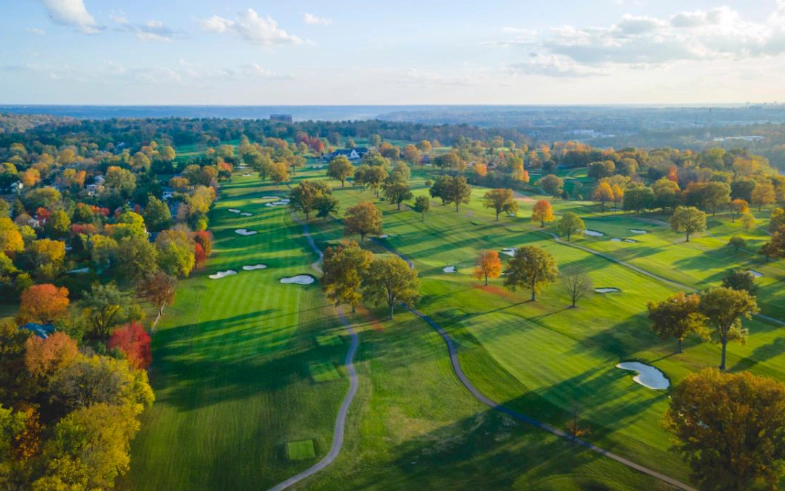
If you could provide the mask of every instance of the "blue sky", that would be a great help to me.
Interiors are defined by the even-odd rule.
[[[3,0],[0,15],[3,48],[0,52],[0,103],[79,104],[652,104],[765,102],[783,99],[782,77],[785,72],[785,0],[691,1],[654,0],[530,1],[326,1],[88,0]]]

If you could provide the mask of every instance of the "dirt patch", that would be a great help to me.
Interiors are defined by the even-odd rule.
[[[383,331],[384,328],[380,321],[374,316],[363,306],[357,307],[357,311],[366,321],[369,326],[375,331]]]
[[[515,298],[514,294],[508,290],[502,287],[495,285],[475,285],[474,288],[481,290],[492,295],[499,296],[504,298],[513,299]]]

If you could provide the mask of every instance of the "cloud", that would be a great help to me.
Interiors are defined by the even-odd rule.
[[[134,24],[130,23],[124,13],[121,11],[117,13],[112,12],[109,18],[118,24],[115,30],[134,33],[138,40],[145,42],[167,42],[171,41],[175,38],[184,36],[183,32],[176,31],[164,25],[163,22],[156,20],[150,20],[142,24]]]
[[[254,79],[283,80],[294,80],[293,76],[286,74],[282,74],[265,68],[257,62],[254,62],[250,64],[242,67],[244,72],[249,78]]]
[[[617,23],[602,27],[581,28],[570,26],[554,28],[531,39],[531,34],[522,39],[504,39],[487,44],[497,46],[524,46],[530,53],[530,58],[522,62],[510,64],[510,68],[520,72],[553,76],[574,76],[597,75],[599,71],[606,71],[614,67],[637,69],[671,65],[682,62],[729,61],[779,56],[785,54],[785,0],[778,0],[776,8],[765,21],[754,22],[743,19],[738,12],[728,7],[720,7],[705,11],[683,11],[667,17],[659,17],[624,15]],[[507,36],[516,34],[518,30],[505,28],[502,33]]]
[[[27,28],[26,31],[32,34],[38,35],[42,36],[46,34],[45,30],[44,29],[36,28]]]
[[[65,26],[74,27],[80,31],[87,34],[92,34],[97,32],[101,29],[97,26],[94,18],[87,10],[83,0],[39,0],[47,10],[49,16],[54,23]]]
[[[324,26],[332,24],[332,20],[328,18],[319,17],[313,14],[309,13],[303,14],[303,19],[306,24],[313,25],[324,25]]]
[[[204,31],[220,34],[233,34],[252,44],[268,48],[289,45],[297,45],[305,43],[302,39],[279,28],[277,22],[269,16],[265,18],[259,16],[255,10],[249,8],[245,11],[238,14],[237,18],[233,20],[217,16],[202,20],[200,24]]]

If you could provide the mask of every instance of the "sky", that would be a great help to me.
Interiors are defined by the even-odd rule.
[[[239,0],[2,0],[0,7],[0,104],[184,104],[255,105],[431,104],[679,104],[783,102],[785,68],[785,0],[688,1],[664,0],[553,0],[548,2],[523,0],[267,1]]]

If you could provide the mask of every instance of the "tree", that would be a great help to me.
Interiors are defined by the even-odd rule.
[[[559,274],[558,268],[552,255],[540,247],[536,246],[524,246],[517,249],[515,255],[508,263],[508,270],[504,283],[505,287],[514,292],[519,286],[531,289],[531,300],[536,302],[536,295],[546,286],[555,281]]]
[[[785,209],[781,208],[775,208],[771,213],[770,217],[769,230],[772,234],[778,232],[781,228],[785,228]]]
[[[361,236],[361,242],[364,242],[365,235],[374,234],[381,234],[383,225],[382,214],[371,202],[360,202],[359,204],[352,207],[347,210],[344,220],[344,235],[349,236],[357,234]]]
[[[452,177],[446,190],[447,196],[441,198],[447,203],[455,203],[455,212],[459,211],[460,204],[466,204],[470,203],[471,193],[471,188],[468,184],[466,178],[462,176],[458,176],[453,178]]]
[[[748,203],[742,199],[735,199],[730,203],[729,207],[731,211],[732,222],[735,222],[735,220],[739,215],[750,212],[749,211]]]
[[[79,353],[77,343],[66,334],[62,332],[56,332],[44,339],[34,336],[30,336],[25,343],[25,365],[29,373],[34,376],[46,379],[50,378],[73,361]]]
[[[501,213],[513,214],[518,212],[518,204],[515,200],[513,191],[510,189],[493,189],[493,190],[486,192],[483,198],[483,207],[494,209],[496,216],[496,221],[498,221]]]
[[[396,303],[402,303],[407,306],[412,306],[419,298],[419,281],[416,270],[409,267],[408,263],[396,256],[376,258],[372,261],[365,277],[364,295],[370,302],[381,305],[387,304],[390,314],[390,321],[394,315],[394,308]]]
[[[748,213],[743,213],[740,220],[745,231],[748,232],[754,228],[756,223],[756,219],[752,214]]]
[[[734,252],[738,253],[739,251],[747,246],[747,243],[745,239],[739,236],[734,236],[729,239],[729,245],[734,248]]]
[[[720,207],[730,202],[730,198],[731,190],[729,185],[725,183],[713,181],[706,183],[705,192],[705,198],[707,206],[712,210],[712,214],[715,215]]]
[[[700,297],[695,294],[687,296],[684,292],[680,292],[661,302],[648,302],[648,316],[651,323],[651,329],[662,339],[676,338],[677,342],[677,353],[682,353],[682,343],[686,336],[693,332],[703,337],[707,335],[705,328],[706,319],[700,311]]]
[[[353,313],[362,298],[361,288],[363,279],[373,259],[373,254],[369,251],[363,250],[356,242],[352,241],[337,247],[328,247],[324,255],[322,268],[324,274],[320,281],[322,289],[336,306],[342,303],[351,304]]]
[[[403,157],[405,161],[412,165],[420,164],[421,158],[420,151],[414,145],[410,144],[404,147],[403,152]]]
[[[116,260],[119,276],[123,279],[132,282],[136,282],[148,275],[154,273],[158,270],[157,262],[158,256],[158,250],[155,245],[151,243],[145,238],[134,236],[124,238],[119,242],[116,253]]]
[[[422,140],[416,145],[418,150],[424,153],[429,153],[432,149],[432,143],[426,140]]]
[[[759,311],[755,298],[746,291],[722,287],[716,287],[700,294],[700,311],[707,319],[709,326],[713,329],[712,336],[714,340],[722,345],[722,351],[720,369],[725,371],[726,365],[726,348],[729,340],[737,340],[742,343],[746,340],[749,330],[742,328],[742,318],[750,318]]]
[[[392,173],[385,181],[383,188],[383,192],[386,199],[392,203],[396,204],[399,211],[401,208],[401,204],[403,201],[411,199],[413,196],[407,183],[406,182],[396,178],[396,173]]]
[[[289,200],[290,198],[289,207],[295,211],[300,211],[304,213],[308,221],[310,214],[315,208],[316,200],[326,194],[330,194],[330,190],[325,186],[323,182],[315,181],[301,181],[290,193]]]
[[[372,166],[366,169],[363,174],[363,183],[374,191],[375,196],[377,196],[380,188],[387,178],[388,176],[387,172],[383,166],[379,165],[380,166]]]
[[[355,174],[353,166],[346,156],[341,155],[329,161],[327,172],[327,176],[340,181],[343,188],[344,186],[345,180]]]
[[[747,292],[754,296],[758,290],[758,286],[756,283],[756,277],[750,271],[742,269],[734,269],[726,272],[726,273],[722,281],[722,286],[728,288],[735,290],[742,290]]]
[[[429,211],[430,207],[430,199],[426,196],[419,196],[415,199],[414,210],[421,214],[421,219],[424,223],[425,218],[425,214]]]
[[[623,196],[623,207],[625,211],[634,211],[639,215],[643,210],[653,207],[656,199],[654,192],[650,187],[642,185],[635,185],[625,189]]]
[[[20,301],[19,314],[21,322],[35,322],[44,324],[55,322],[66,317],[68,312],[69,300],[69,290],[64,287],[57,287],[51,284],[40,284],[31,286],[23,291]]]
[[[755,481],[762,480],[767,483],[769,489],[775,489],[782,476],[785,447],[785,384],[768,378],[756,376],[748,372],[728,374],[710,368],[690,375],[671,393],[670,406],[664,418],[665,427],[678,438],[677,448],[690,464],[703,489],[732,490],[752,489]]]
[[[173,230],[165,230],[156,237],[155,245],[158,250],[158,265],[163,271],[172,276],[181,277],[185,277],[189,276],[194,267],[195,263],[194,249],[193,244],[185,232]]]
[[[776,202],[776,196],[775,189],[771,182],[760,182],[756,184],[752,191],[751,200],[752,204],[758,207],[758,211],[761,211],[762,207]]]
[[[570,298],[572,308],[576,308],[578,301],[592,293],[593,289],[593,283],[591,278],[583,269],[576,267],[567,267],[562,273],[562,280],[564,287]]]
[[[100,339],[106,339],[112,327],[117,324],[117,320],[129,299],[128,295],[122,292],[112,283],[104,285],[95,282],[92,286],[90,291],[86,293],[84,298],[81,302],[81,306],[86,317],[91,325],[93,334]]]
[[[601,211],[604,212],[606,202],[614,201],[614,197],[611,186],[608,182],[600,182],[594,190],[592,195],[592,199],[597,202],[601,203]]]
[[[686,242],[689,242],[691,234],[706,230],[706,214],[694,207],[680,207],[676,208],[670,220],[671,228],[675,232],[685,233],[686,238]]]
[[[65,255],[65,243],[61,241],[55,241],[48,239],[35,240],[30,246],[28,252],[37,272],[43,278],[48,279],[52,279],[61,271]]]
[[[593,178],[598,181],[604,178],[610,177],[614,174],[615,170],[615,166],[614,161],[602,161],[594,162],[589,165],[587,173],[588,177]]]
[[[535,204],[532,210],[532,221],[539,221],[541,224],[542,228],[546,222],[551,222],[555,220],[552,207],[548,200],[538,200]]]
[[[541,187],[545,193],[556,197],[561,196],[563,189],[564,184],[564,180],[552,174],[548,174],[536,182],[537,186]]]
[[[680,189],[678,183],[665,177],[663,177],[655,182],[652,187],[655,197],[655,205],[663,210],[675,208],[679,201],[679,194]]]
[[[337,212],[340,208],[338,199],[331,194],[326,194],[317,198],[314,203],[314,207],[317,211],[317,218],[322,218],[326,220],[331,214]]]
[[[49,235],[54,238],[62,238],[67,236],[70,231],[71,221],[66,212],[62,210],[57,210],[51,214],[51,216],[47,218],[45,228]]]
[[[159,232],[169,227],[171,222],[171,213],[167,204],[161,200],[153,196],[149,196],[147,205],[144,210],[143,215],[144,221],[148,229],[152,232]]]
[[[153,329],[157,326],[166,306],[174,303],[176,291],[177,279],[163,272],[157,272],[150,275],[141,282],[138,289],[139,295],[153,305],[157,311],[157,315],[153,325]]]
[[[497,251],[486,250],[481,252],[475,263],[474,277],[477,279],[484,279],[487,287],[489,278],[498,278],[501,274],[503,268]]]
[[[109,339],[107,346],[110,349],[118,349],[122,351],[131,366],[137,369],[146,369],[152,361],[151,344],[151,339],[149,334],[145,330],[141,323],[135,321],[117,328]]]
[[[290,178],[288,171],[288,167],[286,163],[282,162],[278,162],[272,164],[269,169],[269,176],[272,182],[273,182],[279,187],[282,182],[288,182]]]
[[[572,235],[581,235],[586,229],[584,221],[579,216],[573,212],[566,212],[559,221],[557,225],[557,232],[561,235],[566,235],[569,243]]]
[[[429,193],[432,198],[438,198],[442,200],[442,205],[446,205],[448,201],[449,197],[449,188],[452,182],[452,177],[444,175],[438,177],[429,189]]]

